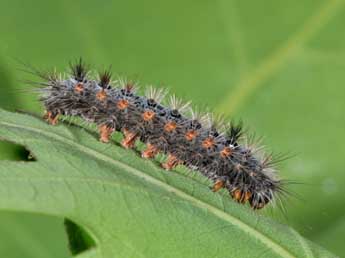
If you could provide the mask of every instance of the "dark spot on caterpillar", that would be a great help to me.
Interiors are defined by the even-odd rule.
[[[147,105],[151,107],[156,107],[157,105],[157,104],[154,99],[148,99],[147,101]]]
[[[181,114],[177,111],[179,110],[174,109],[172,111],[171,109],[170,115],[175,118],[181,118]]]

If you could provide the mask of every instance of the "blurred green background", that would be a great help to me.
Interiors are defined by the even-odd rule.
[[[20,71],[19,59],[44,69],[55,67],[63,72],[68,62],[82,56],[97,69],[112,64],[112,70],[121,75],[130,75],[144,82],[167,86],[174,93],[201,106],[208,106],[217,113],[221,112],[235,118],[242,118],[251,131],[264,136],[266,145],[278,152],[291,152],[297,155],[281,164],[281,176],[303,183],[290,188],[300,197],[287,199],[284,203],[287,211],[285,216],[277,209],[269,210],[268,215],[293,227],[306,237],[340,256],[345,254],[345,171],[344,167],[345,141],[345,0],[268,0],[262,1],[236,0],[160,1],[156,0],[136,1],[90,1],[0,0],[0,106],[11,110],[18,109],[42,113],[42,109],[34,93],[23,92],[30,88],[20,81],[33,77]],[[69,257],[61,218],[54,218],[38,215],[6,212],[0,212],[0,257],[14,258]],[[0,159],[19,159],[23,151],[7,143],[0,143]]]

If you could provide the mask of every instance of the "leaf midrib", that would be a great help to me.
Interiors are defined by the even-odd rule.
[[[291,258],[295,256],[288,251],[288,250],[281,246],[272,239],[246,224],[240,220],[221,210],[216,207],[197,199],[183,191],[161,181],[145,173],[122,162],[110,158],[110,157],[90,148],[77,143],[52,132],[48,132],[40,129],[1,121],[0,124],[4,126],[30,131],[39,134],[44,135],[47,137],[71,146],[86,154],[103,161],[107,162],[125,170],[133,175],[145,180],[150,183],[175,194],[181,198],[193,203],[196,206],[202,209],[206,209],[207,211],[237,227],[260,241],[269,248],[278,254],[282,257]]]

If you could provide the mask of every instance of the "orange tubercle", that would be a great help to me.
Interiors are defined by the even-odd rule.
[[[214,139],[210,137],[208,138],[206,138],[202,143],[203,148],[212,148],[215,144]]]
[[[197,137],[198,133],[198,132],[194,130],[189,130],[191,131],[188,131],[185,135],[186,140],[191,141]]]
[[[164,127],[164,130],[167,132],[171,132],[175,130],[177,126],[177,124],[175,122],[171,121],[167,123],[166,123]]]
[[[114,129],[109,127],[105,125],[101,125],[100,127],[99,125],[100,138],[99,138],[101,142],[106,143],[108,143],[110,139],[112,132],[113,134]]]
[[[155,112],[154,112],[150,110],[146,111],[142,114],[142,116],[143,120],[147,122],[152,120],[155,116]]]
[[[123,130],[124,135],[124,139],[122,140],[121,145],[125,148],[130,149],[128,148],[132,148],[134,147],[137,136],[137,134],[135,133],[133,133],[125,129],[126,130]]]
[[[181,163],[181,162],[176,156],[169,154],[168,157],[167,161],[161,165],[165,170],[171,170]]]
[[[75,92],[79,93],[83,92],[84,88],[84,87],[83,83],[79,82],[80,83],[77,83],[74,87]]]
[[[103,89],[101,90],[96,94],[96,98],[100,101],[104,101],[107,97],[106,91]]]
[[[121,101],[120,99],[117,103],[117,108],[121,110],[122,110],[126,109],[129,105],[129,102],[127,100],[123,99]]]
[[[229,157],[232,153],[232,149],[228,147],[226,147],[220,152],[221,156],[225,158],[225,157]]]
[[[155,155],[159,152],[157,148],[153,145],[149,143],[148,143],[146,148],[142,153],[142,157],[148,159],[154,158]]]

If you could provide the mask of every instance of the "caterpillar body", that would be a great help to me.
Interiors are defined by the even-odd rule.
[[[120,79],[114,82],[111,78],[111,72],[107,70],[100,72],[97,78],[90,77],[88,68],[81,59],[74,63],[70,64],[70,74],[64,79],[55,72],[49,73],[37,73],[45,82],[39,82],[40,88],[40,98],[46,110],[44,118],[52,125],[57,124],[59,116],[78,116],[90,123],[95,123],[99,130],[99,138],[101,142],[108,143],[113,132],[118,131],[123,133],[124,137],[121,143],[124,148],[134,148],[137,139],[146,144],[146,148],[142,152],[142,158],[152,159],[160,152],[167,156],[166,161],[160,165],[167,170],[173,169],[178,165],[183,165],[202,174],[213,182],[212,190],[216,191],[225,188],[233,199],[240,203],[249,203],[253,209],[260,209],[274,200],[279,194],[284,192],[284,181],[277,177],[275,167],[276,161],[271,154],[264,154],[261,149],[245,141],[241,122],[237,123],[231,122],[227,124],[207,114],[203,115],[190,109],[188,104],[182,102],[174,96],[170,97],[167,106],[163,100],[166,94],[165,90],[148,87],[144,96],[136,93],[136,83]]]

